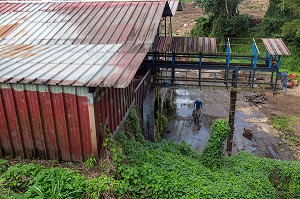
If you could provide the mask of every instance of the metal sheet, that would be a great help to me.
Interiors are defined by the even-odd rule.
[[[284,43],[281,38],[262,38],[262,40],[266,48],[269,53],[269,54],[274,55],[289,55],[291,54],[287,47]]]
[[[128,113],[130,107],[134,104],[136,104],[138,109],[142,110],[143,101],[146,97],[147,91],[151,85],[151,75],[150,70],[147,74],[140,78],[132,80],[128,87],[122,89],[116,88],[99,88],[96,92],[94,99],[96,126],[97,132],[100,132],[100,137],[106,137],[106,133],[111,133],[115,131]],[[106,128],[110,129],[107,132]]]
[[[214,38],[202,37],[171,37],[169,36],[165,37],[161,36],[157,36],[154,41],[153,45],[152,46],[152,51],[164,53],[164,52],[185,53],[198,53],[196,54],[204,53],[215,54],[217,51],[216,39]]]
[[[142,62],[154,39],[166,1],[137,1],[129,2],[125,1],[115,2],[41,2],[37,3],[31,2],[0,2],[0,21],[2,28],[0,32],[0,65],[0,82],[19,83],[47,84],[54,85],[97,86],[122,88],[128,86],[131,80]]]
[[[165,1],[127,2],[119,2],[60,2],[20,3],[0,2],[0,7],[7,8],[0,11],[0,23],[2,27],[0,34],[2,40],[0,44],[48,44],[66,43],[85,44],[92,44],[123,43],[127,41],[128,35],[131,39],[129,33],[136,34],[136,31],[141,31],[143,38],[146,38],[148,34],[155,35],[156,31],[149,30],[149,26],[153,23],[157,24],[162,16]],[[126,37],[120,37],[120,32],[128,33]],[[26,6],[27,9],[21,8]],[[119,27],[123,27],[122,31]]]
[[[10,84],[0,83],[0,138],[2,155],[20,156],[30,158],[56,159],[70,161],[82,161],[87,159],[92,153],[92,148],[90,131],[88,107],[87,88],[83,87],[53,86],[21,84]]]
[[[166,2],[168,2],[172,15],[173,16],[174,16],[177,10],[178,4],[179,4],[179,0],[169,0]]]

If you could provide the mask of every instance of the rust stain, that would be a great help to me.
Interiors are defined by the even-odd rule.
[[[0,52],[0,57],[9,58],[13,58],[18,55],[22,53],[21,57],[30,57],[36,55],[36,53],[33,53],[29,51],[31,50],[32,50],[34,46],[32,45],[10,45],[8,46],[9,52]],[[29,52],[25,52],[24,54],[24,51],[28,51]]]
[[[10,24],[6,25],[0,25],[0,39],[3,39],[4,38],[15,29],[18,25],[19,24]]]

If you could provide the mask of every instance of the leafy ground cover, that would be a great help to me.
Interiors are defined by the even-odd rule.
[[[300,124],[300,118],[295,116],[289,116],[283,117],[285,116],[281,116],[279,117],[275,117],[271,118],[272,122],[273,125],[275,129],[279,130],[280,134],[281,132],[281,137],[286,141],[289,146],[291,146],[299,144],[300,139],[299,137],[296,133],[293,127],[295,126],[299,126]]]
[[[105,142],[106,147],[109,147],[114,161],[115,173],[104,173],[100,176],[89,178],[77,171],[58,167],[49,168],[34,164],[17,164],[7,168],[7,160],[0,161],[1,166],[0,183],[1,198],[129,198],[300,198],[300,163],[295,161],[289,162],[256,157],[246,152],[241,152],[233,157],[222,157],[223,138],[228,134],[228,124],[223,120],[218,120],[212,125],[211,137],[203,155],[201,155],[194,151],[185,143],[177,144],[164,140],[154,143],[143,140],[140,135],[132,137],[132,133],[140,134],[139,126],[131,131],[122,131],[117,136],[117,142],[109,138]],[[131,120],[137,121],[136,111],[132,110]]]

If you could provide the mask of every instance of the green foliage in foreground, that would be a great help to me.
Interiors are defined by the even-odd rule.
[[[257,157],[245,152],[239,153],[237,156],[225,159],[221,168],[217,170],[212,170],[202,164],[201,157],[184,143],[177,145],[168,141],[162,140],[161,142],[152,144],[148,142],[143,143],[132,141],[124,141],[124,148],[129,164],[124,165],[119,169],[122,177],[128,185],[128,194],[135,198],[228,198],[299,198],[300,194],[300,162],[286,162]]]
[[[117,172],[115,177],[103,175],[99,177],[88,179],[77,171],[61,168],[47,168],[33,164],[14,165],[8,168],[5,173],[0,174],[0,193],[2,197],[7,198],[96,198],[118,197],[131,198],[290,198],[300,198],[300,162],[289,162],[256,157],[244,151],[235,156],[228,158],[220,157],[219,148],[215,148],[218,154],[211,159],[218,157],[222,159],[218,169],[210,169],[210,165],[204,166],[203,162],[210,162],[206,153],[202,157],[185,143],[177,144],[164,140],[156,143],[152,143],[144,140],[129,139],[129,132],[123,132],[118,135],[118,139],[123,149],[123,161],[117,160]],[[224,121],[220,120],[212,125],[212,130],[222,137],[227,134],[227,126]],[[219,144],[211,143],[220,147],[220,141],[216,137],[210,140]],[[117,150],[111,150],[114,155],[119,155]],[[118,146],[115,144],[107,144],[107,146]],[[212,150],[206,150],[209,155]]]
[[[224,143],[230,131],[230,128],[226,120],[222,119],[223,120],[219,120],[215,121],[211,127],[210,137],[202,155],[202,164],[214,170],[221,167],[223,163],[224,158],[223,154],[224,148]]]

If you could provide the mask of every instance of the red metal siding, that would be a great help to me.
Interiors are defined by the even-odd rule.
[[[67,114],[66,121],[67,119],[68,129],[68,134],[70,142],[71,158],[74,161],[78,161],[82,160],[82,156],[81,151],[82,151],[81,146],[81,142],[79,125],[78,114],[76,96],[73,94],[64,94],[65,102],[65,107]]]
[[[88,92],[88,88],[79,87],[35,85],[13,84],[8,84],[0,83],[0,140],[1,145],[0,154],[5,155],[20,156],[30,158],[54,159],[72,161],[82,161],[87,159],[92,153],[92,149],[87,96]]]
[[[58,156],[57,144],[55,130],[53,116],[51,99],[50,94],[50,92],[39,92],[39,97],[40,111],[40,115],[42,123],[42,130],[44,134],[45,142],[45,146],[47,155],[47,159],[56,159]]]
[[[24,153],[25,157],[33,157],[34,155],[33,141],[32,136],[30,132],[30,123],[28,115],[28,108],[27,108],[25,92],[23,91],[18,91],[12,90],[14,96],[17,109],[16,108],[17,117],[19,122],[20,132],[22,132],[22,137],[24,145]]]
[[[78,111],[79,123],[81,135],[81,145],[83,153],[83,159],[85,160],[89,158],[89,157],[92,153],[92,149],[91,147],[92,143],[91,139],[85,139],[91,137],[90,127],[89,123],[88,104],[88,99],[84,97],[78,97],[77,95],[77,107]]]
[[[46,152],[46,147],[45,145],[44,134],[41,119],[40,111],[40,107],[38,97],[38,92],[34,91],[33,91],[29,89],[37,89],[35,88],[26,88],[30,90],[27,90],[25,90],[27,102],[28,104],[28,113],[31,123],[31,131],[33,139],[35,152],[35,157],[39,157],[43,159],[47,159]],[[14,105],[13,101],[9,102]]]
[[[68,140],[68,136],[67,125],[65,117],[66,117],[66,113],[64,105],[64,98],[63,96],[61,87],[58,87],[58,89],[55,93],[51,93],[53,108],[53,114],[55,115],[54,119],[55,123],[55,128],[56,134],[58,139],[57,140],[59,157],[64,160],[70,161],[71,159],[70,152],[70,148]]]
[[[0,94],[1,98],[0,96],[0,135],[1,133],[0,140],[2,157],[6,152],[9,154],[13,154],[13,150],[11,144],[12,143],[10,137],[8,127],[6,120],[6,115],[2,98],[2,91]]]
[[[150,70],[146,75],[137,79],[132,81],[129,86],[123,89],[117,88],[100,88],[96,91],[96,95],[94,99],[95,101],[95,110],[96,126],[97,130],[102,138],[106,136],[110,131],[110,133],[114,132],[125,118],[125,117],[128,112],[131,105],[136,104],[139,110],[143,110],[142,109],[143,102],[146,97],[147,91],[149,88],[151,80]],[[107,127],[109,128],[109,132],[106,132],[102,127],[107,121]]]
[[[17,155],[24,156],[23,145],[19,128],[18,119],[16,109],[16,105],[14,101],[15,100],[13,94],[12,89],[1,89],[1,95],[3,102],[5,113],[5,118],[8,125],[8,133],[10,136],[10,141],[12,144],[13,154],[10,154],[15,156]]]

